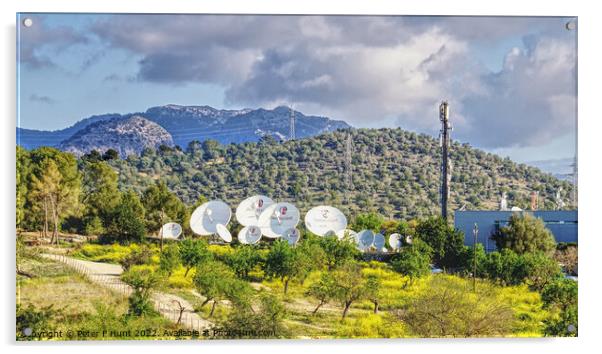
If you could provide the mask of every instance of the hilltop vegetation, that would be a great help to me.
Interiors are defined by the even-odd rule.
[[[309,138],[279,143],[267,137],[258,143],[222,145],[214,141],[192,142],[184,149],[163,147],[157,150],[145,149],[140,156],[132,155],[123,160],[111,160],[111,165],[118,171],[120,187],[142,191],[160,178],[184,203],[192,204],[200,197],[223,199],[234,207],[243,199],[255,193],[265,194],[276,200],[294,201],[303,211],[317,204],[327,203],[339,207],[348,215],[373,211],[391,218],[424,217],[438,213],[439,191],[439,159],[440,149],[437,140],[429,136],[396,129],[358,129],[332,132]],[[451,150],[452,171],[450,209],[497,209],[501,192],[507,192],[509,205],[529,209],[531,191],[539,191],[540,209],[551,209],[555,208],[554,195],[562,187],[562,196],[568,208],[572,207],[569,202],[573,186],[535,168],[473,148],[466,144],[454,143]],[[352,135],[352,187],[346,184],[345,147],[348,133]]]

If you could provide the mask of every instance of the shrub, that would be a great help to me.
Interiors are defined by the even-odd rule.
[[[523,214],[514,213],[510,218],[508,226],[502,227],[492,235],[492,239],[496,242],[497,249],[510,249],[518,254],[537,252],[542,252],[548,256],[552,256],[556,246],[555,240],[551,232],[545,226],[542,220],[534,217],[529,213],[521,213]]]
[[[326,264],[329,270],[333,269],[355,259],[359,258],[360,254],[354,243],[347,240],[339,240],[334,237],[324,237],[319,240],[319,244],[322,249]]]
[[[168,277],[172,275],[174,271],[180,264],[180,256],[179,247],[174,244],[166,246],[160,256],[159,263],[159,269],[164,272],[168,275]]]
[[[512,309],[499,300],[492,286],[485,284],[480,284],[476,294],[472,292],[470,287],[466,283],[447,276],[432,277],[424,291],[395,315],[406,324],[413,334],[422,337],[470,337],[508,335],[514,319]]]
[[[248,278],[249,272],[253,270],[262,260],[261,255],[254,246],[243,245],[236,248],[232,253],[228,254],[225,258],[226,263],[233,269],[237,276],[244,278]]]
[[[186,269],[184,276],[187,276],[191,268],[196,266],[208,260],[212,259],[212,254],[208,250],[206,241],[201,240],[186,239],[180,243],[179,249],[181,262]]]
[[[48,329],[48,324],[58,312],[57,310],[53,309],[53,305],[44,307],[38,310],[31,303],[26,307],[22,307],[21,305],[17,305],[16,310],[16,330],[17,338],[20,339],[27,338],[32,333]],[[26,328],[29,331],[24,332]]]
[[[391,265],[394,270],[409,277],[410,281],[409,280],[410,285],[416,277],[417,278],[430,274],[430,259],[428,250],[421,251],[421,240],[416,240],[414,244],[403,248],[391,261]]]
[[[259,309],[254,311],[247,307],[241,309],[239,308],[231,311],[226,321],[222,325],[221,332],[224,336],[242,338],[282,338],[290,335],[283,323],[287,313],[284,306],[275,295],[263,292],[259,296]]]
[[[152,303],[150,299],[153,290],[160,285],[160,278],[158,274],[151,269],[145,267],[140,269],[133,268],[122,274],[121,279],[133,288],[133,292],[128,299],[129,305],[129,314],[134,316],[151,315],[155,314]]]
[[[119,262],[125,271],[129,270],[133,265],[139,265],[150,264],[152,259],[153,253],[151,249],[146,246],[141,246],[143,247],[131,249],[133,250]]]

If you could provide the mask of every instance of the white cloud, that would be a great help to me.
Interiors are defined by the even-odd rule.
[[[407,129],[436,133],[438,128],[437,107],[442,98],[451,102],[456,137],[483,147],[526,146],[548,142],[574,127],[574,104],[576,99],[574,67],[576,61],[573,37],[565,38],[556,32],[563,19],[543,18],[398,17],[330,16],[177,16],[169,15],[126,16],[116,15],[94,26],[94,32],[109,46],[128,49],[141,58],[138,78],[143,81],[177,84],[196,82],[217,84],[225,88],[227,103],[237,106],[267,106],[293,102],[299,110],[345,120],[357,126],[384,126],[397,125]],[[475,59],[473,43],[484,43],[519,35],[525,35],[525,47],[512,48],[506,56],[502,72],[492,73]]]

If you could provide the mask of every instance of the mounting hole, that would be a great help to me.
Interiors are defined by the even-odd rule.
[[[26,27],[31,27],[33,24],[33,20],[30,18],[25,18],[23,21],[23,25]]]
[[[576,27],[576,23],[574,21],[571,21],[567,22],[565,26],[567,30],[569,30],[570,31],[575,29]]]

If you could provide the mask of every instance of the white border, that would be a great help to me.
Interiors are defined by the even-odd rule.
[[[600,192],[600,142],[597,131],[601,130],[602,113],[600,109],[600,58],[600,21],[595,6],[568,0],[537,2],[506,0],[486,3],[478,0],[389,2],[381,0],[336,0],[306,0],[292,4],[285,1],[224,0],[217,2],[185,0],[173,0],[156,2],[129,0],[80,1],[58,0],[6,0],[1,2],[2,40],[2,100],[4,147],[1,155],[4,171],[1,175],[4,200],[0,221],[6,232],[2,235],[4,255],[2,265],[5,271],[5,285],[1,295],[4,308],[1,324],[2,344],[7,352],[22,352],[43,351],[47,353],[103,353],[107,351],[135,349],[147,353],[163,353],[168,350],[192,352],[219,352],[226,351],[307,353],[341,350],[348,352],[412,352],[511,353],[527,351],[534,352],[573,352],[597,347],[597,320],[600,314],[600,286],[599,265],[596,261],[602,235],[596,218],[601,197]],[[241,13],[352,14],[495,15],[534,15],[579,16],[579,141],[580,271],[580,338],[574,339],[467,340],[377,340],[278,341],[186,342],[117,342],[98,344],[57,343],[53,345],[43,344],[15,345],[14,340],[14,245],[13,239],[15,199],[14,195],[15,129],[15,14],[19,12],[98,12]]]

